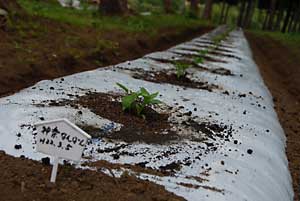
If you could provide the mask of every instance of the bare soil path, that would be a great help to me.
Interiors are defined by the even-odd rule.
[[[300,153],[300,55],[294,50],[271,38],[258,36],[257,36],[248,32],[247,37],[250,43],[254,56],[255,60],[259,67],[266,84],[273,95],[276,109],[279,119],[287,137],[287,154],[289,162],[289,166],[292,176],[295,195],[294,201],[298,201],[300,198]]]
[[[59,178],[56,183],[56,185],[51,184],[48,180],[50,176],[52,166],[42,164],[36,161],[8,156],[2,152],[0,152],[0,172],[1,170],[0,179],[0,200],[11,201],[30,201],[34,200],[47,201],[65,201],[67,200],[80,201],[84,200],[89,201],[138,201],[142,200],[149,201],[183,201],[184,199],[174,195],[174,194],[166,191],[162,186],[149,182],[140,180],[135,177],[124,174],[119,178],[114,178],[98,171],[80,170],[74,168],[69,165],[59,166]]]

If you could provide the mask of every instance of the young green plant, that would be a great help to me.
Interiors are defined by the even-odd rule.
[[[198,56],[194,57],[193,62],[197,64],[202,64],[204,62],[204,58],[205,56],[208,52],[208,50],[206,49],[202,50],[201,49],[198,53]]]
[[[175,62],[174,64],[176,69],[176,74],[178,79],[184,76],[185,76],[186,72],[186,71],[190,66],[190,64],[186,63],[179,62]]]
[[[221,42],[222,41],[226,39],[232,31],[234,28],[235,27],[230,27],[226,29],[226,31],[220,34],[213,37],[213,41],[215,45],[215,46],[219,46]]]
[[[136,113],[137,115],[142,117],[145,118],[145,113],[144,115],[145,109],[145,107],[161,103],[162,102],[155,98],[157,97],[159,93],[157,92],[152,94],[147,91],[144,87],[141,87],[140,90],[135,92],[129,89],[123,85],[119,83],[116,83],[117,85],[118,86],[126,92],[126,95],[122,97],[122,107],[123,111],[132,111]]]

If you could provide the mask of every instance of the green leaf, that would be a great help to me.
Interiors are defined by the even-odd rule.
[[[160,100],[156,99],[155,99],[150,102],[153,104],[158,104],[162,103]]]
[[[203,60],[205,60],[201,57],[196,57],[194,60],[195,63],[200,64],[198,63],[203,63]]]
[[[141,87],[140,90],[142,96],[149,96],[150,95],[148,91],[143,87]]]
[[[157,93],[154,93],[150,95],[151,99],[152,99],[158,96],[159,92],[155,92]]]
[[[143,110],[144,110],[144,106],[140,104],[136,104],[136,110],[138,115],[140,116]]]
[[[147,105],[151,103],[151,97],[149,96],[143,96],[144,100],[143,98],[143,102],[146,106]]]
[[[152,104],[153,101],[155,97],[157,97],[159,93],[157,92],[155,93],[147,95],[149,96],[144,96],[144,101],[143,101],[145,105]]]
[[[145,115],[143,114],[144,108],[148,105],[158,104],[162,102],[156,99],[155,99],[158,95],[159,94],[158,92],[151,94],[144,88],[142,86],[139,91],[135,92],[133,92],[127,89],[126,87],[119,83],[117,83],[117,85],[129,94],[123,97],[122,98],[122,108],[123,110],[127,110],[136,111],[136,114],[145,118]]]
[[[130,92],[130,90],[126,87],[123,85],[119,83],[116,83],[116,85],[123,89],[128,95]]]
[[[122,98],[122,106],[123,110],[129,109],[133,106],[132,105],[138,97],[139,96],[135,93],[132,93],[132,94],[125,96]]]
[[[200,50],[199,53],[201,56],[205,56],[208,52],[208,50],[206,49],[204,50]]]
[[[175,65],[177,78],[179,78],[184,75],[185,75],[185,73],[186,69],[190,67],[190,64],[186,63],[183,63],[175,62]]]

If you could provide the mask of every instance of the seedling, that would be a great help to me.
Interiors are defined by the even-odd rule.
[[[229,35],[230,33],[234,28],[235,27],[231,27],[229,28],[223,33],[218,35],[213,38],[213,43],[214,41],[215,46],[218,46],[221,42],[222,41],[226,39]]]
[[[197,64],[202,64],[204,62],[204,58],[202,56],[199,56],[195,57],[193,61]]]
[[[225,37],[223,34],[219,34],[221,35],[218,35],[213,38],[213,43],[214,41],[215,46],[218,46],[220,43]]]
[[[186,68],[187,70],[190,66],[190,64],[178,62],[175,62],[174,65],[175,65],[177,78],[179,78],[185,75],[186,73]]]
[[[199,55],[204,56],[207,54],[208,54],[208,50],[207,49],[203,49],[203,50],[198,51]]]
[[[145,118],[145,113],[144,115],[145,109],[145,107],[161,103],[162,102],[155,98],[157,97],[159,93],[158,92],[151,94],[144,88],[142,87],[141,86],[140,90],[135,92],[129,89],[123,85],[119,83],[116,83],[117,85],[118,86],[125,91],[127,95],[123,96],[122,99],[122,107],[123,111],[132,111],[136,113],[137,115],[142,117]]]
[[[208,51],[206,48],[205,50],[201,50],[198,52],[199,56],[194,57],[194,63],[199,64],[204,62],[204,58],[205,56],[208,52]]]

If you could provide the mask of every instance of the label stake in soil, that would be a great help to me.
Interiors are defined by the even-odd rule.
[[[57,174],[58,167],[59,161],[59,157],[54,157],[53,166],[51,174],[50,182],[55,183]]]
[[[60,158],[66,159],[74,161],[80,161],[82,154],[84,148],[87,142],[87,140],[91,138],[88,134],[66,119],[57,119],[59,120],[46,121],[35,124],[36,129],[37,133],[36,141],[37,147],[37,151],[54,157],[53,166],[51,177],[50,181],[55,183],[59,161]]]

